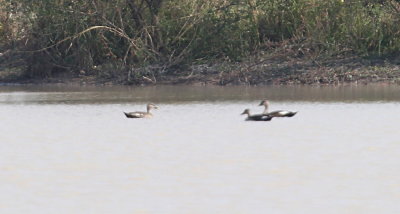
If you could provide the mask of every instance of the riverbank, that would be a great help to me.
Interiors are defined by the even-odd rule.
[[[141,85],[162,84],[241,85],[302,84],[319,84],[324,85],[335,84],[380,82],[399,83],[400,24],[400,2],[395,0],[385,1],[238,1],[158,1],[87,2],[86,1],[50,2],[24,1],[18,4],[7,3],[0,6],[0,83],[30,83],[34,84],[53,83],[78,84]]]
[[[281,53],[267,54],[249,58],[241,62],[222,61],[189,65],[174,69],[166,69],[161,65],[155,65],[139,68],[107,64],[95,66],[89,70],[80,69],[73,71],[58,69],[56,65],[47,68],[47,76],[31,78],[29,76],[29,67],[25,61],[22,54],[8,50],[0,54],[0,84],[55,84],[53,83],[76,85],[151,85],[158,84],[220,85],[332,85],[352,83],[359,83],[366,84],[380,82],[400,84],[400,57],[380,58],[365,58],[352,55],[331,57],[304,57],[286,55]]]

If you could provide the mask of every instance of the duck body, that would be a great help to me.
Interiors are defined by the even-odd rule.
[[[264,115],[270,117],[292,117],[298,113],[296,112],[295,112],[284,110],[279,110],[271,112],[268,112],[269,104],[268,100],[264,100],[258,105],[260,106],[264,106],[265,108],[263,114]]]
[[[150,118],[154,116],[149,112],[124,112],[125,116],[128,118]]]
[[[273,117],[292,117],[298,112],[294,112],[282,110],[277,110],[279,111],[275,111],[267,113],[263,113],[263,115]]]
[[[153,116],[150,112],[151,109],[157,109],[159,108],[155,105],[151,103],[147,104],[147,111],[145,112],[135,111],[137,112],[123,112],[127,118],[152,118]]]
[[[246,114],[247,116],[246,121],[269,121],[273,118],[267,115],[261,114],[256,114],[252,115],[251,116],[250,111],[249,109],[245,109],[243,113],[240,115],[242,115]]]
[[[272,117],[260,114],[254,114],[256,115],[251,115],[246,118],[245,120],[248,121],[271,121],[272,119]]]

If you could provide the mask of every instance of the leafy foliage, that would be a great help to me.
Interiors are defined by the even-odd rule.
[[[30,76],[48,76],[52,73],[44,73],[44,65],[51,65],[51,70],[65,70],[76,72],[82,69],[89,70],[96,66],[108,63],[117,64],[123,67],[142,67],[148,65],[158,65],[161,71],[198,61],[218,59],[237,61],[260,50],[271,48],[265,44],[288,42],[316,54],[332,54],[342,51],[350,51],[362,55],[380,55],[397,53],[400,49],[400,3],[395,0],[382,1],[374,0],[331,0],[327,1],[307,0],[135,0],[90,0],[86,1],[74,0],[0,0],[0,36],[2,40],[10,42],[23,41],[26,50],[32,51],[29,58],[30,68]]]

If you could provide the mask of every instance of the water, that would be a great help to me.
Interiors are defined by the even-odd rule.
[[[136,88],[120,87],[92,87],[76,88],[27,86],[23,87],[0,87],[0,213],[284,213],[342,213],[400,213],[400,141],[398,127],[400,116],[400,86],[298,87],[177,87],[165,86]],[[270,98],[271,110],[280,109],[300,111],[294,118],[276,118],[269,122],[245,122],[244,117],[239,115],[246,107],[257,113],[263,110],[257,105],[262,98]],[[139,120],[125,118],[121,111],[145,110],[145,103],[152,101],[161,108],[153,112],[155,118]]]

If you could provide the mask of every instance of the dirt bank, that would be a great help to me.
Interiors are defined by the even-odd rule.
[[[292,84],[326,84],[360,83],[364,84],[382,82],[400,84],[400,56],[381,58],[365,58],[354,56],[341,56],[325,58],[319,57],[293,57],[282,54],[273,54],[253,57],[241,62],[227,62],[229,61],[195,64],[181,67],[177,69],[166,69],[162,66],[153,65],[142,68],[132,68],[104,65],[95,66],[89,70],[78,69],[74,71],[59,69],[55,66],[49,67],[48,76],[32,77],[28,73],[29,67],[24,59],[24,55],[11,50],[7,50],[0,53],[0,84],[46,84],[50,83],[94,85],[139,85],[162,84],[227,85],[251,85]]]

